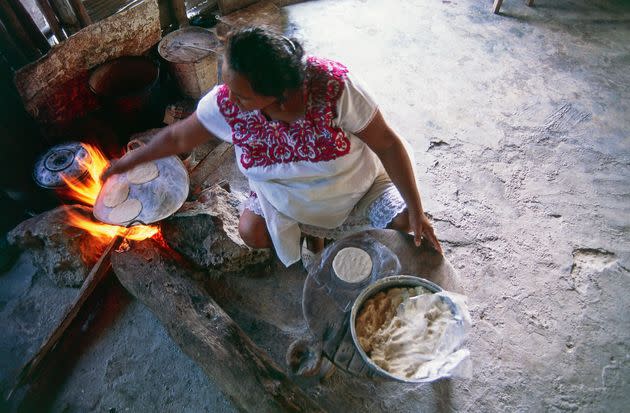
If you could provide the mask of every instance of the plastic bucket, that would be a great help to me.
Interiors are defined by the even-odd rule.
[[[162,39],[158,47],[159,54],[168,63],[170,71],[183,95],[196,99],[206,94],[218,81],[218,67],[220,43],[215,34],[209,30],[197,27],[187,27],[172,32]]]
[[[353,304],[350,316],[350,326],[352,339],[357,352],[359,353],[363,362],[371,374],[395,381],[407,383],[420,383],[424,380],[412,380],[401,378],[390,373],[375,364],[365,352],[358,341],[355,324],[357,316],[365,301],[379,292],[390,288],[401,287],[411,288],[421,286],[434,293],[444,290],[436,284],[423,278],[406,275],[397,275],[384,278],[372,284],[362,291]]]
[[[103,63],[91,72],[89,79],[89,87],[104,105],[114,112],[127,117],[132,117],[141,113],[149,103],[151,94],[159,78],[159,65],[154,61],[144,56],[125,56]]]

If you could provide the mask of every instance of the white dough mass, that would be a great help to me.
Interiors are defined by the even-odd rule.
[[[372,260],[369,254],[364,250],[354,247],[346,247],[337,252],[332,264],[335,273],[337,277],[344,281],[351,283],[359,282],[368,277],[372,271]]]

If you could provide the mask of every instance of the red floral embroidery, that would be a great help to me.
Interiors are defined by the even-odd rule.
[[[253,167],[304,161],[316,162],[334,160],[348,153],[350,149],[350,141],[344,131],[333,125],[332,121],[336,116],[336,103],[342,93],[347,70],[344,66],[331,60],[309,57],[307,63],[305,85],[307,92],[307,99],[305,116],[290,124],[275,120],[268,121],[260,111],[243,112],[229,100],[227,85],[222,85],[216,98],[219,108],[232,130],[233,143],[241,149],[240,161],[245,170]]]

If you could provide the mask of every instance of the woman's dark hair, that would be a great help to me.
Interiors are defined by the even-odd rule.
[[[232,32],[228,35],[226,50],[227,63],[231,69],[246,77],[257,94],[275,97],[282,101],[283,93],[287,90],[300,88],[304,79],[305,67],[303,60],[304,50],[297,40],[288,38],[282,35],[260,27],[246,27]]]

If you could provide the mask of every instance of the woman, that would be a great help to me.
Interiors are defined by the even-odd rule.
[[[413,231],[417,246],[424,235],[441,254],[441,247],[423,210],[410,158],[403,142],[388,125],[372,99],[342,64],[330,60],[304,56],[303,49],[297,41],[260,28],[247,28],[236,31],[228,37],[222,70],[224,84],[217,86],[202,98],[195,113],[186,119],[164,129],[147,145],[113,162],[102,178],[123,172],[140,163],[191,150],[202,142],[216,137],[234,144],[239,169],[248,178],[252,193],[240,218],[239,231],[245,243],[254,248],[274,247],[279,258],[287,266],[300,259],[300,239],[302,234],[332,238],[340,234],[374,227]]]

